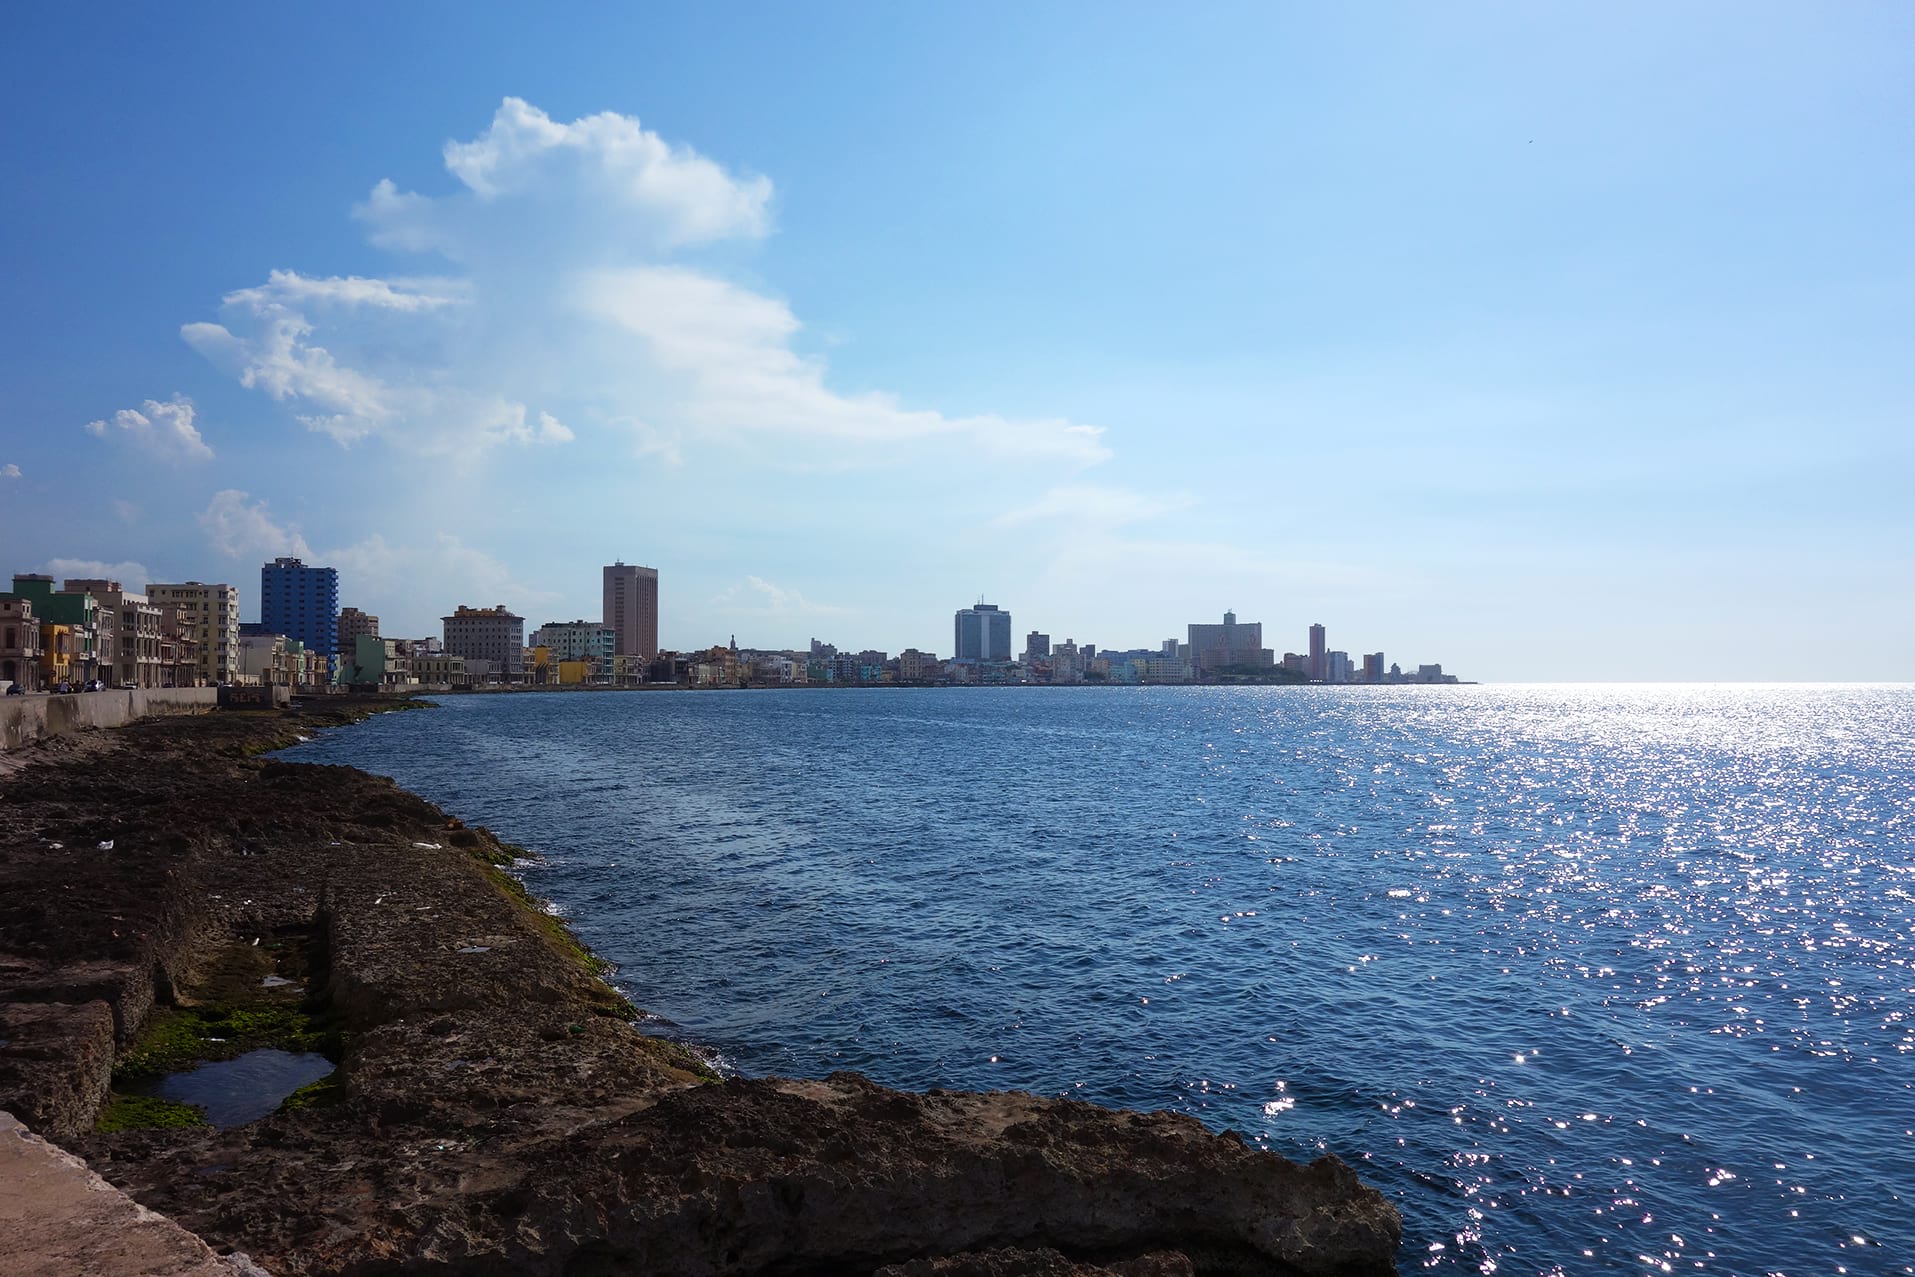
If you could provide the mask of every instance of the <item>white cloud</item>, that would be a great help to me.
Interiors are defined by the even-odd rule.
[[[799,355],[790,344],[801,326],[785,303],[686,268],[667,266],[597,271],[581,278],[577,297],[580,307],[635,334],[662,369],[685,379],[679,407],[692,425],[715,432],[758,432],[873,446],[905,445],[943,439],[970,446],[993,458],[1040,458],[1082,465],[1107,459],[1100,429],[1055,419],[1018,422],[994,415],[948,417],[935,411],[902,407],[894,396],[878,393],[844,395],[826,387],[824,361]]]
[[[387,388],[375,378],[339,364],[328,350],[307,340],[314,330],[304,315],[268,298],[262,290],[243,290],[227,295],[227,306],[249,320],[247,335],[239,336],[220,323],[194,322],[181,327],[181,336],[212,363],[237,376],[243,386],[262,391],[278,402],[292,401],[313,410],[297,414],[299,421],[346,444],[368,436],[396,417],[397,409]]]
[[[57,558],[48,561],[41,570],[63,582],[68,579],[103,579],[117,581],[128,591],[142,592],[151,579],[151,574],[145,565],[134,561],[110,563],[98,560]]]
[[[575,222],[611,218],[625,221],[627,231],[655,248],[669,248],[740,237],[757,238],[769,232],[772,183],[762,176],[736,177],[688,147],[672,145],[632,117],[606,112],[562,124],[520,98],[505,98],[485,132],[470,142],[448,142],[443,149],[444,166],[466,191],[441,200],[400,192],[388,181],[381,181],[356,214],[371,227],[375,244],[411,251],[435,250],[459,260],[487,251],[482,239],[493,222],[487,207],[515,198],[547,205],[562,220]]]
[[[954,457],[1083,466],[1108,457],[1099,428],[1057,419],[1017,420],[991,413],[951,416],[877,392],[847,393],[828,386],[826,362],[797,348],[804,327],[786,302],[673,259],[695,246],[768,234],[772,187],[764,177],[743,176],[643,128],[635,118],[608,113],[562,123],[520,99],[507,98],[478,138],[445,145],[443,162],[457,186],[446,194],[406,193],[383,181],[355,211],[375,244],[399,253],[432,252],[457,265],[457,277],[315,277],[278,269],[261,285],[228,292],[218,320],[184,324],[181,336],[211,362],[288,408],[296,420],[347,445],[378,438],[410,453],[475,460],[499,448],[570,442],[579,428],[626,427],[634,437],[633,460],[679,465],[695,442],[711,439],[788,469],[915,460],[944,466]]]
[[[265,500],[249,504],[246,491],[227,489],[219,491],[197,519],[214,550],[228,557],[260,561],[284,555],[309,558],[312,553],[296,527],[282,526],[271,517]]]
[[[761,617],[817,616],[843,614],[849,609],[811,601],[798,591],[780,586],[755,575],[748,575],[742,583],[732,585],[711,599],[712,606],[725,614]]]
[[[191,400],[176,393],[169,401],[145,400],[141,409],[121,409],[110,418],[88,422],[84,428],[97,437],[107,437],[111,432],[152,454],[173,461],[200,461],[213,459],[214,451],[205,442],[195,425],[195,408]]]
[[[427,311],[461,302],[463,289],[459,281],[442,279],[390,281],[356,276],[319,278],[304,276],[295,271],[273,270],[266,285],[227,293],[225,303],[255,307],[332,304],[407,312]]]
[[[1078,484],[1054,486],[1032,505],[1000,515],[993,523],[998,527],[1013,527],[1039,521],[1058,520],[1109,528],[1147,520],[1188,508],[1194,504],[1194,498],[1186,494],[1154,495],[1114,486]]]
[[[17,479],[22,477],[22,472],[17,464],[8,463],[0,467],[0,478],[11,479]]]

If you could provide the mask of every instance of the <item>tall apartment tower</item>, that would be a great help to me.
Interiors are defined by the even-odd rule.
[[[338,575],[336,569],[325,567],[308,567],[299,558],[281,557],[261,567],[260,623],[270,632],[303,642],[307,650],[330,658],[338,648]]]
[[[1309,626],[1309,644],[1307,676],[1310,680],[1319,682],[1326,681],[1328,674],[1325,628],[1320,622]]]
[[[988,663],[1008,663],[1012,657],[1012,615],[991,604],[980,602],[973,607],[956,611],[954,621],[955,656],[958,661]]]
[[[603,568],[603,624],[614,631],[615,655],[638,656],[650,661],[658,652],[658,571],[653,568],[625,564],[621,561]]]
[[[238,673],[239,641],[239,591],[233,585],[190,582],[172,584],[149,584],[147,592],[150,602],[171,615],[164,628],[197,644],[199,676],[207,683],[231,683]]]

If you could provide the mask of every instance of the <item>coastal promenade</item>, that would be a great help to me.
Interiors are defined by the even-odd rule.
[[[320,728],[339,726],[393,703],[332,698],[305,712],[227,712],[159,719],[22,751],[0,800],[0,1107],[220,1253],[243,1252],[272,1274],[415,1272],[546,1274],[963,1274],[1392,1273],[1400,1227],[1395,1208],[1333,1156],[1300,1166],[1180,1115],[1127,1113],[1021,1093],[896,1092],[849,1073],[812,1080],[720,1078],[685,1046],[641,1032],[642,1015],[604,981],[602,965],[505,872],[518,850],[384,780],[347,767],[292,764],[262,756]],[[149,1101],[139,1079],[241,1047],[322,1051],[338,1068],[262,1119],[216,1130]]]

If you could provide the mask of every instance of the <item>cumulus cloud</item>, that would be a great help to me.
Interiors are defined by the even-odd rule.
[[[18,465],[13,463],[8,463],[0,467],[0,479],[18,479],[22,477],[22,472]]]
[[[282,525],[272,517],[266,501],[249,502],[246,491],[228,489],[219,491],[197,519],[215,551],[233,559],[263,560],[286,555],[305,558],[312,553],[296,527]]]
[[[287,408],[298,421],[347,445],[376,438],[421,455],[481,456],[497,448],[570,443],[580,427],[630,431],[634,458],[676,465],[693,439],[714,438],[790,465],[839,465],[960,456],[1084,466],[1109,456],[1097,427],[1056,419],[1019,420],[988,413],[952,416],[878,392],[849,393],[830,387],[826,362],[799,349],[804,327],[788,303],[679,258],[719,241],[756,239],[770,233],[772,186],[766,177],[741,175],[614,112],[561,123],[525,101],[508,97],[476,139],[446,143],[441,157],[455,188],[444,194],[405,192],[383,180],[354,211],[374,244],[397,253],[432,254],[454,272],[318,278],[278,269],[263,284],[226,293],[218,320],[184,324],[181,336],[207,359]],[[793,445],[767,450],[750,446],[769,437]]]
[[[110,418],[88,422],[84,428],[98,438],[111,436],[127,440],[144,451],[171,461],[204,461],[214,458],[214,451],[203,439],[195,424],[195,406],[189,398],[176,394],[168,401],[145,400],[140,409],[121,409]]]
[[[369,226],[375,244],[410,251],[435,251],[457,260],[490,255],[496,246],[487,242],[503,219],[495,211],[500,204],[519,201],[541,207],[548,227],[597,231],[602,238],[606,223],[619,222],[625,242],[656,251],[734,238],[762,237],[770,228],[771,181],[761,176],[739,177],[688,147],[673,145],[629,116],[606,112],[562,124],[520,98],[505,98],[485,132],[471,142],[447,142],[441,152],[446,170],[466,189],[437,199],[399,191],[389,180],[379,182],[355,214]]]
[[[135,561],[110,562],[73,558],[55,558],[44,564],[41,570],[63,582],[69,579],[103,579],[119,582],[127,591],[142,592],[152,578],[147,566]]]

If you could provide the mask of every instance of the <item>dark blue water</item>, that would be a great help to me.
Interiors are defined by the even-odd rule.
[[[1915,1274],[1915,688],[1657,688],[966,689],[467,697],[324,736],[291,755],[377,770],[544,856],[525,876],[619,972],[630,995],[735,1070],[805,1076],[849,1067],[903,1087],[1024,1088],[1129,1107],[1183,1109],[1293,1157],[1334,1150],[1403,1209],[1405,1272]]]
[[[192,1069],[164,1076],[144,1092],[168,1100],[201,1106],[209,1124],[220,1129],[242,1125],[270,1115],[299,1088],[330,1075],[336,1066],[323,1055],[266,1048],[248,1052],[230,1060],[203,1063]]]

